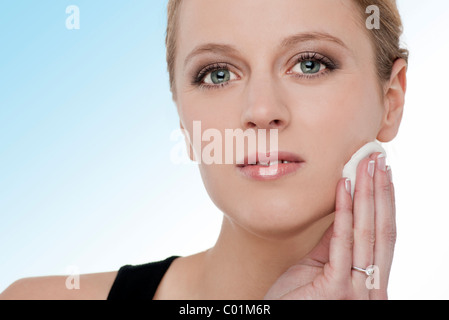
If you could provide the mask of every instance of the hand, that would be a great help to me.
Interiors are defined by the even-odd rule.
[[[353,202],[350,194],[345,187],[345,177],[338,182],[336,193],[336,208],[334,221],[315,248],[297,264],[288,269],[274,284],[266,294],[265,299],[315,299],[319,300],[360,299],[388,299],[387,289],[396,238],[395,207],[394,185],[391,181],[391,172],[389,167],[385,165],[385,158],[381,159],[376,158],[381,153],[376,153],[361,161],[357,169],[357,180]],[[368,281],[365,273],[352,269],[353,266],[365,269],[369,266],[374,266],[375,273]],[[374,177],[370,176],[368,168],[370,161],[374,161]]]

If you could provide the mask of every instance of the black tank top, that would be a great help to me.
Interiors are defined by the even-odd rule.
[[[179,256],[173,256],[166,259],[166,260],[139,265],[125,265],[119,269],[115,280],[108,295],[107,300],[122,300],[126,299],[143,300],[152,300],[163,277],[171,264]]]

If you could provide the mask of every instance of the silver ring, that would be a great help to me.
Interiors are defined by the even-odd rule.
[[[355,267],[353,265],[352,269],[358,271],[365,273],[367,276],[371,276],[373,275],[375,271],[373,267],[374,266],[368,266],[366,269]]]

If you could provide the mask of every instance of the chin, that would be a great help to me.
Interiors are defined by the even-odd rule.
[[[307,195],[301,196],[288,196],[284,195],[283,197],[276,196],[253,199],[247,199],[234,202],[227,202],[230,204],[221,206],[222,212],[236,224],[242,228],[262,238],[280,240],[293,237],[301,232],[315,222],[326,216],[332,212],[332,208],[328,209],[317,208],[312,206],[310,201],[305,201]]]
[[[205,187],[212,201],[234,224],[260,237],[274,239],[283,239],[297,235],[307,227],[332,213],[335,205],[335,193],[328,183],[323,185],[320,180],[298,175],[271,182],[249,182],[227,171],[215,172],[203,170],[202,176]]]

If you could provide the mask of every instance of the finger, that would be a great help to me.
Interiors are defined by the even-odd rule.
[[[377,272],[373,276],[373,281],[374,289],[371,293],[371,297],[375,299],[385,299],[386,297],[389,276],[393,259],[394,249],[396,241],[396,228],[395,215],[394,194],[393,185],[390,181],[388,170],[383,160],[377,161],[377,169],[374,179],[374,190],[376,217],[376,241],[374,251],[374,264]]]
[[[375,161],[368,158],[361,161],[357,169],[356,185],[354,195],[354,237],[353,260],[353,266],[365,269],[367,267],[373,264],[374,256],[375,230],[374,186],[373,185],[373,178],[375,170]],[[354,287],[361,293],[369,294],[365,283],[367,276],[362,272],[353,270]]]
[[[350,282],[351,277],[353,238],[353,221],[350,179],[342,178],[337,185],[335,215],[332,234],[329,246],[329,264],[326,265],[325,274],[328,270],[332,278],[341,284]]]
[[[394,221],[396,221],[396,210],[395,197],[395,193],[393,181],[392,172],[391,167],[387,165],[387,172],[389,179],[390,182],[391,196],[393,208],[393,213]]]

